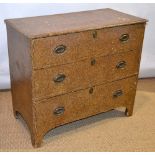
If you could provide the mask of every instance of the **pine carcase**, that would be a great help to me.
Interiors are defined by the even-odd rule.
[[[89,11],[59,15],[46,16],[29,18],[13,19],[6,20],[7,27],[9,58],[11,83],[11,87],[14,115],[17,116],[17,112],[21,114],[25,120],[30,130],[31,134],[32,144],[36,147],[40,146],[43,137],[47,131],[61,125],[84,118],[122,106],[126,107],[126,115],[131,116],[133,112],[134,101],[136,90],[143,39],[146,20],[109,9],[101,9],[99,10]]]

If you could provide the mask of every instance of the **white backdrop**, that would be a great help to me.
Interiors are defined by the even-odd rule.
[[[154,50],[155,40],[155,4],[107,4],[109,3],[103,4],[83,4],[77,3],[79,4],[0,4],[0,89],[10,88],[10,84],[9,69],[8,60],[7,41],[6,28],[4,23],[4,19],[12,18],[16,18],[32,16],[47,15],[60,13],[71,12],[87,10],[90,10],[102,8],[111,8],[124,12],[148,19],[149,21],[146,28],[145,38],[144,41],[142,58],[140,70],[140,77],[155,77],[155,54]]]

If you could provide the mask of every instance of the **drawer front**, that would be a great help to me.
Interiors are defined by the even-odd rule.
[[[34,39],[32,43],[33,67],[35,69],[43,68],[55,65],[70,63],[87,57],[91,58],[92,56],[99,55],[105,55],[113,53],[118,53],[123,51],[127,51],[135,49],[139,50],[140,49],[141,49],[143,39],[144,29],[144,24],[138,24],[134,25],[122,26],[118,27],[108,28],[97,30],[87,31],[78,33],[74,33],[63,35],[44,38],[36,39]]]
[[[38,102],[35,105],[36,112],[37,128],[41,129],[45,132],[54,127],[77,120],[93,115],[110,110],[111,109],[122,106],[126,106],[125,107],[129,104],[133,104],[135,95],[136,89],[137,76],[135,76],[130,78],[111,83],[106,85],[102,85],[87,89],[55,97]],[[115,93],[119,90],[123,91],[121,92],[123,93]]]
[[[139,63],[139,57],[140,53],[136,51],[129,51],[131,52],[120,53],[113,55],[106,56],[96,57],[89,59],[70,64],[53,67],[52,67],[48,69],[44,69],[33,71],[33,97],[36,99],[40,99],[54,96],[66,93],[73,91],[82,89],[86,88],[90,86],[97,85],[116,80],[130,76],[131,76],[138,73]],[[121,64],[121,62],[124,62],[125,64]]]

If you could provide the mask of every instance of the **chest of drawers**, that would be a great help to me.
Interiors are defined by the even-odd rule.
[[[34,147],[39,147],[43,137],[47,131],[61,125],[104,112],[121,106],[126,107],[126,115],[131,116],[133,111],[140,60],[146,20],[119,12],[111,9],[101,9],[99,10],[87,11],[76,13],[70,13],[59,15],[55,15],[5,20],[7,26],[8,44],[10,71],[13,109],[15,117],[19,112],[26,122],[30,130],[32,139],[32,143]]]

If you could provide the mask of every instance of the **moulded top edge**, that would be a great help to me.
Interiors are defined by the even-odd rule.
[[[94,10],[78,12],[69,13],[52,15],[33,17],[19,18],[13,19],[9,19],[5,20],[7,27],[8,25],[12,27],[29,38],[33,39],[35,38],[46,37],[50,36],[77,32],[95,29],[99,29],[103,28],[110,27],[140,23],[146,23],[147,21],[148,20],[144,19],[130,15],[117,11],[110,9],[97,9],[99,10]]]

